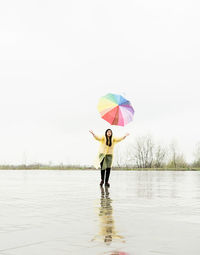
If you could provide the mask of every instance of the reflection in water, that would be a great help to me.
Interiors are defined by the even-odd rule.
[[[184,174],[186,173],[182,173],[174,171],[169,171],[165,172],[161,171],[142,171],[137,173],[135,180],[135,184],[133,185],[136,189],[137,198],[138,197],[148,199],[153,199],[157,197],[162,198],[170,197],[171,198],[175,198],[179,195],[177,190],[181,190],[179,186],[179,182],[181,184],[185,177]]]
[[[98,215],[99,215],[100,230],[98,235],[96,235],[94,239],[91,240],[103,240],[108,246],[113,240],[114,239],[118,239],[125,243],[124,238],[124,237],[117,234],[115,227],[113,216],[112,200],[109,196],[109,192],[107,187],[106,186],[104,191],[104,187],[101,187],[101,195],[99,211]]]

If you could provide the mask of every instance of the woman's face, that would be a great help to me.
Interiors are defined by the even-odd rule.
[[[112,134],[112,131],[110,130],[107,131],[107,135],[109,138]]]

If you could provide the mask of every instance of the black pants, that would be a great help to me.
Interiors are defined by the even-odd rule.
[[[100,164],[101,166],[101,179],[103,182],[105,177],[105,182],[107,183],[109,179],[110,173],[111,168],[106,168],[106,170],[102,170],[103,163],[104,159],[103,159]],[[106,178],[105,175],[105,171],[106,173]]]

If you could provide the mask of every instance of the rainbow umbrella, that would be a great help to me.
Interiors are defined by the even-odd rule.
[[[109,93],[102,97],[101,97],[98,103],[98,110],[100,113],[101,117],[112,125],[124,126],[133,120],[134,110],[129,101],[120,95]]]

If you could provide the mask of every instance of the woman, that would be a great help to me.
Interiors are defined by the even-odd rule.
[[[108,183],[113,160],[113,151],[115,144],[121,141],[126,138],[129,134],[128,133],[122,137],[120,138],[113,137],[113,134],[111,129],[107,129],[105,132],[105,136],[100,137],[94,134],[92,130],[88,131],[94,136],[94,138],[100,142],[100,145],[98,159],[98,164],[100,164],[101,168],[101,180],[100,185],[101,187],[104,183],[104,176],[105,178],[105,186],[110,187],[110,184]],[[105,171],[106,173],[106,178],[105,175]]]

